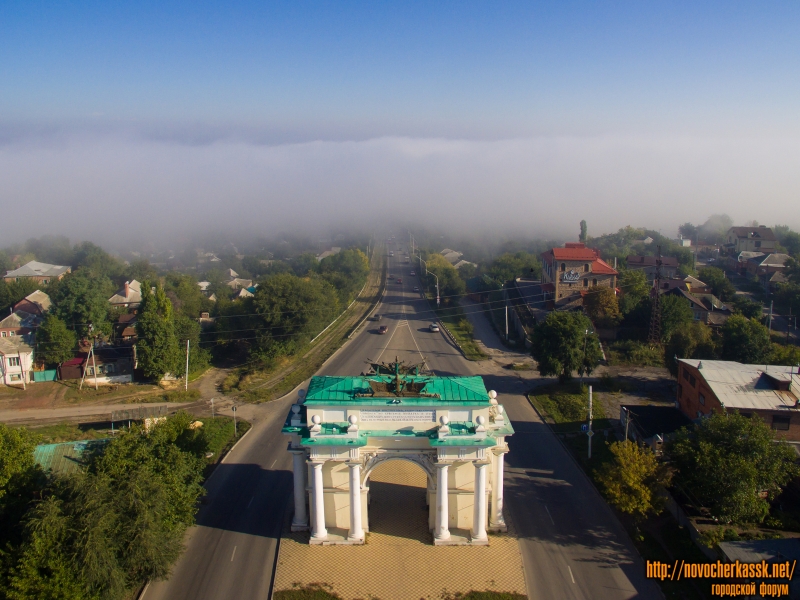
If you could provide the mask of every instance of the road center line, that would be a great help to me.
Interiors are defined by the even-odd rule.
[[[247,507],[245,508],[249,508],[252,503],[252,502],[254,498],[254,496],[253,496],[248,503]]]
[[[555,522],[546,504],[545,507],[545,508],[550,519],[553,525],[555,525]]]
[[[234,546],[233,552],[231,557],[230,561],[233,562],[235,554],[237,547],[238,546]],[[574,584],[574,580],[573,578],[573,582]]]
[[[274,466],[277,460],[278,459],[275,459],[270,467],[271,470]]]
[[[568,568],[571,579],[573,584],[577,583],[576,582],[574,578],[573,573],[569,565],[568,564]]]

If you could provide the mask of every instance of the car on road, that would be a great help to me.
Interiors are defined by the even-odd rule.
[[[402,278],[397,277],[399,278],[396,279],[396,283],[401,284],[402,282]]]
[[[429,327],[431,332],[438,332],[441,330],[440,329],[437,323],[431,323]]]
[[[415,286],[413,289],[414,292],[418,292],[420,291],[419,287]]]
[[[379,321],[381,320],[381,316],[380,314],[377,314],[373,315],[373,320],[375,321]]]
[[[388,327],[385,325],[379,326],[378,333],[382,335],[387,333],[388,331]]]
[[[415,271],[412,270],[410,273],[411,276],[415,276]]]

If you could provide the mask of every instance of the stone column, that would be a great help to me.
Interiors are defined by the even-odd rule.
[[[327,538],[327,531],[325,527],[324,500],[324,493],[322,473],[323,462],[310,462],[313,470],[312,489],[312,493],[314,504],[314,509],[311,538],[319,540],[323,540]]]
[[[499,451],[495,453],[495,462],[493,475],[492,492],[492,500],[490,516],[490,529],[498,531],[507,531],[507,526],[504,520],[503,511],[504,460],[504,452]]]
[[[434,536],[435,540],[444,541],[450,539],[448,505],[449,500],[448,485],[448,464],[442,463],[436,463],[437,473],[436,508]]]
[[[364,541],[364,532],[362,526],[361,489],[360,480],[360,463],[355,463],[348,463],[349,470],[350,506],[350,528],[348,536],[348,540],[353,541]]]
[[[474,507],[472,537],[473,541],[487,540],[486,523],[487,514],[486,497],[486,469],[489,463],[474,461],[475,471],[474,494]]]
[[[291,449],[293,457],[294,502],[294,514],[291,526],[291,531],[302,531],[308,529],[308,517],[306,509],[306,474],[307,468],[304,460],[305,452],[304,450]]]

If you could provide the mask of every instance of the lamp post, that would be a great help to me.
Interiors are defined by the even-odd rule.
[[[584,363],[585,363],[586,355],[586,348],[589,330],[587,328],[585,331],[584,341],[583,358]],[[582,386],[582,384],[585,366],[583,363],[581,366],[581,375],[580,382]]]

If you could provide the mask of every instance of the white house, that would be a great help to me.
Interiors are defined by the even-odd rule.
[[[6,385],[23,385],[30,380],[30,374],[33,364],[33,348],[26,343],[21,337],[15,336],[11,337],[0,338],[0,382]]]

